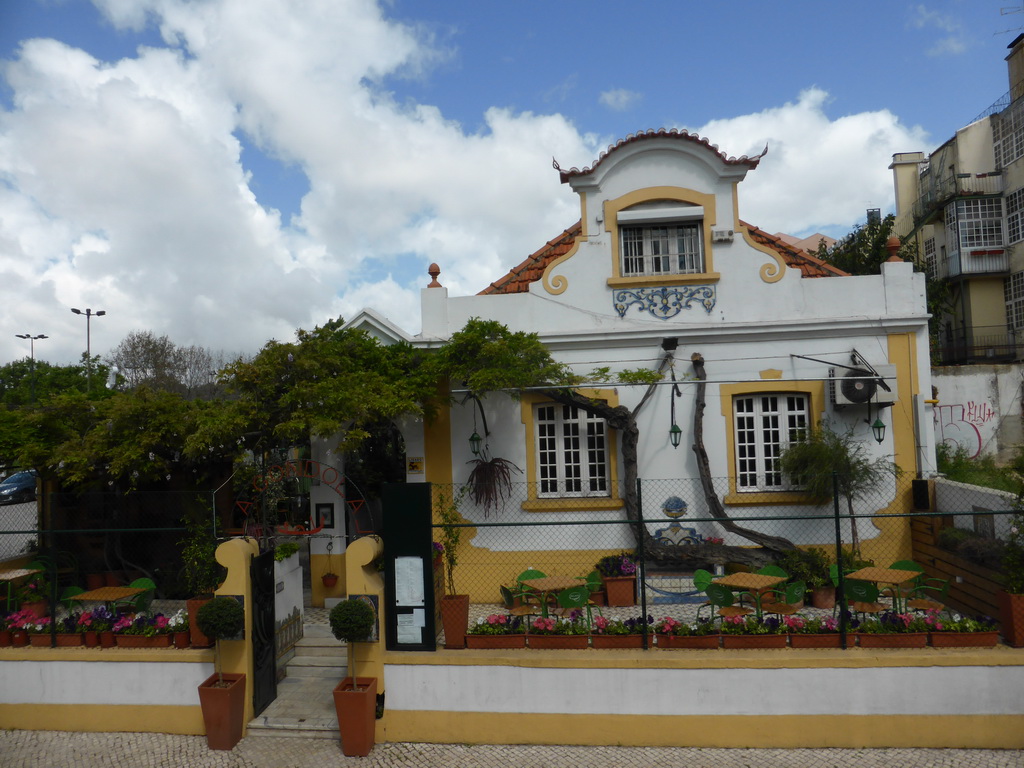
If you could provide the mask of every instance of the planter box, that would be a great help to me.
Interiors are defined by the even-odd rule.
[[[994,630],[989,632],[931,632],[929,637],[932,647],[994,647],[998,644],[999,632]]]
[[[48,632],[44,634],[29,634],[28,637],[29,645],[33,647],[51,647],[51,636]]]
[[[57,647],[74,647],[83,645],[83,635],[80,633],[58,633],[56,636],[56,643]]]
[[[116,643],[117,647],[146,648],[166,648],[171,646],[172,637],[168,634],[162,634],[149,637],[141,635],[115,635]]]
[[[722,634],[722,648],[731,649],[762,649],[785,648],[787,641],[787,634],[766,634],[760,635]]]
[[[349,756],[365,756],[369,754],[375,742],[377,678],[355,678],[355,686],[352,677],[346,677],[334,688],[333,693],[338,721],[343,755]]]
[[[910,633],[894,633],[890,634],[856,633],[861,648],[923,648],[927,646],[928,632],[912,632]]]
[[[789,634],[789,642],[791,647],[808,649],[819,648],[841,648],[841,639],[839,633],[823,633],[821,634]]]
[[[591,636],[591,647],[598,649],[641,649],[644,647],[643,642],[643,635],[629,634],[631,635],[613,635],[595,634]],[[653,645],[653,635],[647,645],[649,646]]]
[[[721,642],[721,638],[720,634],[679,636],[664,634],[657,634],[657,643],[659,648],[672,649],[719,649]]]
[[[1024,594],[1015,594],[1000,590],[997,596],[1002,635],[1005,643],[1015,647],[1024,647]]]
[[[526,634],[478,635],[466,634],[466,647],[470,649],[501,649],[526,648]]]
[[[622,576],[612,577],[602,576],[606,598],[607,606],[616,607],[631,606],[635,605],[635,576]]]
[[[588,648],[589,642],[589,635],[528,635],[528,647],[535,649],[584,649]]]

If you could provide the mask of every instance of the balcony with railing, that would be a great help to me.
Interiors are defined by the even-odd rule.
[[[915,227],[926,223],[952,199],[956,197],[989,196],[1001,195],[1003,191],[1003,178],[1001,172],[977,174],[960,174],[943,178],[932,184],[926,176],[922,178],[922,194],[912,207],[913,223]]]
[[[1013,329],[1008,329],[1004,326],[976,326],[956,329],[951,337],[940,339],[934,352],[933,359],[942,365],[953,365],[969,363],[986,363],[1014,361],[1024,354],[1024,349],[1020,349],[1018,335]]]
[[[936,277],[942,279],[969,276],[1009,274],[1010,262],[1008,249],[1001,248],[979,248],[953,252],[936,261]]]

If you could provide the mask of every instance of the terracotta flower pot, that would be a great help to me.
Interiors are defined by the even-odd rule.
[[[467,648],[472,649],[504,649],[525,648],[526,644],[526,634],[486,635],[477,635],[467,634],[465,638]]]
[[[354,686],[352,677],[345,677],[333,692],[341,739],[342,751],[346,756],[367,756],[375,744],[375,734],[377,679],[356,677]]]
[[[28,611],[37,618],[41,618],[49,614],[49,605],[47,600],[43,599],[44,600],[27,601],[22,603],[21,609]]]
[[[859,644],[861,648],[923,648],[927,646],[928,632],[909,632],[907,633],[857,633]]]
[[[783,634],[744,635],[740,634],[722,634],[723,649],[763,649],[786,648],[787,636]]]
[[[0,630],[0,647],[9,647],[12,643],[12,633],[9,629]]]
[[[1006,644],[1015,647],[1024,647],[1024,594],[1017,594],[1000,591],[997,595],[1000,617],[1002,638]]]
[[[589,644],[589,637],[586,635],[528,635],[528,647],[535,649],[586,649]]]
[[[44,647],[48,648],[51,647],[51,636],[48,632],[43,634],[32,634],[28,635],[29,643],[32,647]]]
[[[174,632],[173,635],[173,644],[176,649],[187,649],[190,645],[190,631]]]
[[[83,633],[83,640],[86,647],[94,648],[100,646],[99,632],[92,630],[88,630]]]
[[[620,576],[612,577],[602,576],[607,605],[611,607],[631,606],[635,604],[635,592],[636,576]]]
[[[833,609],[835,605],[835,586],[826,586],[822,587],[813,588],[811,592],[811,605],[815,608],[827,610]]]
[[[205,680],[198,688],[207,740],[209,748],[215,750],[230,750],[242,739],[246,687],[244,674],[234,673],[224,673],[220,676],[215,673]],[[218,682],[223,677],[223,686]]]
[[[994,630],[989,632],[931,632],[929,637],[932,647],[994,647],[998,644],[999,632]]]
[[[100,631],[99,634],[100,648],[113,648],[116,644],[115,634],[109,630]]]
[[[56,636],[56,643],[57,647],[75,647],[83,645],[83,637],[81,633],[58,633]]]
[[[186,608],[189,621],[191,646],[196,647],[210,647],[214,643],[199,629],[196,617],[200,608],[212,599],[212,597],[196,597],[186,601]]]
[[[444,648],[449,649],[463,649],[466,644],[465,640],[469,617],[469,595],[447,595],[441,599],[441,612],[445,641]]]
[[[86,575],[86,587],[88,591],[91,591],[106,586],[104,574],[100,573],[90,573]]]
[[[23,647],[28,645],[29,641],[29,636],[27,632],[23,630],[13,630],[11,634],[11,645],[14,647]]]
[[[336,585],[339,578],[337,574],[328,573],[321,576],[322,582],[325,588],[329,589],[333,589]]]

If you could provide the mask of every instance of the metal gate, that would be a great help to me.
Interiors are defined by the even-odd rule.
[[[254,671],[253,692],[254,716],[259,715],[276,697],[275,618],[274,552],[269,550],[253,558],[251,565],[252,599],[252,614],[253,620],[251,641],[253,650]]]

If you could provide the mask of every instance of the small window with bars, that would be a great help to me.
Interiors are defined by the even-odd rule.
[[[937,267],[935,241],[934,237],[925,239],[923,248],[925,264],[925,269],[927,276],[931,279],[936,279],[938,274]]]
[[[624,226],[620,228],[621,255],[622,276],[655,276],[677,274],[699,274],[705,272],[704,262],[702,221],[692,221],[680,223],[634,226]]]
[[[610,493],[607,424],[603,419],[588,414],[574,406],[548,403],[535,406],[534,421],[537,466],[538,498],[585,497],[609,497]]]
[[[1006,222],[1008,243],[1014,243],[1024,240],[1024,188],[1021,188],[1006,196]]]
[[[1004,246],[1003,235],[1002,202],[1001,198],[975,198],[957,201],[957,222],[959,230],[959,250]]]
[[[1007,320],[1009,327],[1015,330],[1024,328],[1024,272],[1015,272],[1004,280],[1004,295]]]
[[[788,478],[781,472],[780,457],[788,444],[803,440],[810,426],[809,396],[796,393],[772,393],[738,396],[734,398],[733,409],[736,461],[736,491],[742,492],[799,490],[802,486],[798,478]]]

